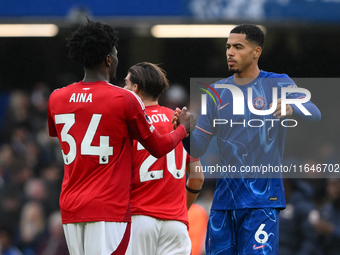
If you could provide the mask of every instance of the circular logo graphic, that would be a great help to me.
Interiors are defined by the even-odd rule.
[[[253,107],[258,110],[261,110],[265,108],[266,104],[266,99],[262,97],[256,97],[253,101]]]
[[[152,121],[146,113],[145,112],[145,117],[148,123],[151,124],[152,124]]]

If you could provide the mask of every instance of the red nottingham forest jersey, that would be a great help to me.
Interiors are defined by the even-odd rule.
[[[60,198],[60,204],[63,223],[98,221],[130,222],[129,194],[131,181],[132,157],[132,145],[133,139],[146,139],[152,134],[153,128],[146,120],[144,104],[134,93],[103,81],[90,83],[79,82],[54,91],[50,96],[48,114],[49,132],[51,136],[57,136],[60,142],[64,161],[64,176]]]
[[[186,194],[185,190],[186,178],[186,164],[191,161],[181,142],[170,152],[166,155],[158,159],[152,156],[139,142],[134,140],[133,157],[133,181],[131,187],[131,213],[134,215],[145,215],[163,220],[176,220],[181,221],[188,225],[188,221],[186,205]],[[146,112],[155,127],[160,134],[166,134],[173,131],[171,121],[174,111],[169,108],[157,105],[153,106],[146,106]]]

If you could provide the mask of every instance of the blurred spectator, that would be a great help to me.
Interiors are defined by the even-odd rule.
[[[17,157],[15,163],[14,161],[13,167],[9,169],[9,182],[12,187],[18,190],[23,194],[24,190],[25,183],[32,177],[33,173],[32,169],[28,166],[27,165],[23,159]]]
[[[29,95],[23,91],[18,90],[12,92],[10,96],[8,109],[5,115],[4,121],[1,132],[1,139],[4,143],[9,142],[12,137],[12,130],[21,127],[27,129],[25,130],[30,130],[30,123],[29,114],[30,104]]]
[[[31,200],[39,202],[43,202],[45,200],[46,196],[46,189],[45,184],[42,179],[36,178],[30,178],[25,184],[25,192],[26,198],[27,200]]]
[[[40,243],[45,233],[45,220],[44,215],[43,208],[41,204],[35,201],[28,201],[24,206],[22,210],[20,221],[20,227],[19,231],[20,237],[20,243],[19,247],[22,251],[24,255],[34,255],[39,243]]]
[[[211,206],[212,204],[214,192],[215,185],[216,183],[216,179],[208,175],[205,175],[205,178],[204,189],[201,190],[200,194],[195,203],[196,203],[203,207],[209,216]]]
[[[56,209],[60,209],[59,208],[55,208],[52,206],[54,202],[58,202],[58,198],[56,201],[50,201],[51,197],[48,196],[50,192],[51,189],[55,188],[54,186],[50,186],[48,187],[44,179],[35,177],[32,177],[26,181],[24,188],[24,197],[25,201],[35,201],[39,203],[43,208],[43,212],[47,215],[49,214]]]
[[[27,129],[23,127],[19,127],[15,129],[14,128],[12,135],[12,137],[10,141],[10,144],[16,156],[24,161],[26,165],[33,169],[38,165],[39,161],[39,154],[40,152],[36,142],[34,138],[34,135]]]
[[[323,206],[320,210],[320,219],[315,222],[314,225],[315,230],[320,234],[320,244],[323,250],[320,254],[325,255],[340,255],[340,179],[335,178],[333,179],[328,179],[327,191],[329,198],[329,202]]]
[[[5,114],[7,109],[10,96],[10,94],[9,92],[1,91],[0,89],[0,128],[1,130],[4,120]],[[1,142],[1,135],[0,137],[0,144]]]
[[[46,83],[42,82],[40,82],[35,85],[30,97],[32,105],[32,109],[30,112],[30,118],[32,129],[33,132],[37,132],[45,128],[47,117],[48,100],[49,98],[50,92],[49,88]]]
[[[311,151],[310,155],[312,155],[312,158],[319,163],[324,164],[334,164],[339,163],[338,160],[339,152],[338,152],[336,144],[338,144],[333,140],[329,140],[327,138],[323,139],[319,139],[321,140],[315,148],[311,149]]]
[[[316,171],[308,171],[303,173],[306,175],[305,181],[309,183],[314,191],[313,200],[314,205],[318,208],[322,206],[325,202],[327,198],[326,185],[327,187],[327,173],[320,173]],[[307,166],[310,168],[316,168],[319,163],[313,158],[308,158],[301,161],[301,166],[303,167]],[[323,161],[321,164],[324,163]]]
[[[9,144],[5,144],[0,147],[0,176],[1,180],[0,181],[0,188],[2,188],[5,186],[5,182],[8,181],[10,169],[12,168],[15,160],[15,157],[14,152]]]
[[[45,212],[48,215],[53,211],[59,208],[58,200],[60,192],[60,181],[62,178],[62,169],[50,164],[57,161],[61,159],[60,147],[55,145],[57,143],[47,135],[46,112],[49,93],[46,84],[40,83],[35,86],[31,94],[23,91],[15,91],[11,92],[8,106],[6,108],[4,121],[1,127],[0,158],[0,224],[6,224],[13,234],[13,242],[20,248],[24,255],[31,255],[35,254],[37,245],[41,240],[46,231],[45,220]]]
[[[45,202],[46,208],[46,213],[49,214],[55,211],[60,209],[59,204],[59,198],[61,190],[61,186],[63,175],[63,168],[54,164],[50,164],[50,165],[46,167],[41,170],[41,176],[44,181],[46,189],[46,198]]]
[[[16,187],[8,186],[10,187],[6,187],[6,189],[1,192],[0,197],[0,225],[4,225],[6,226],[15,233],[18,230],[19,226],[20,213],[22,202],[20,191],[15,188]]]
[[[189,228],[189,236],[191,240],[192,246],[191,255],[202,255],[204,251],[204,245],[206,233],[208,219],[208,215],[205,209],[201,206],[195,203],[193,203],[188,212]]]
[[[23,255],[21,251],[16,247],[14,246],[12,242],[13,240],[13,231],[9,228],[2,226],[0,226],[0,254],[3,255]]]
[[[55,211],[49,216],[48,223],[48,234],[45,239],[41,242],[38,248],[36,255],[69,255],[69,254],[64,234],[62,224],[60,211]]]
[[[40,149],[40,156],[39,167],[42,168],[50,165],[51,164],[55,164],[59,163],[60,166],[63,167],[63,161],[60,146],[58,139],[58,138],[54,137],[50,137],[48,133],[47,122],[46,120],[46,122],[43,129],[42,129],[36,133],[36,141]]]
[[[313,193],[313,191],[309,184],[303,181],[296,179],[289,179],[285,178],[284,181],[286,200],[286,209],[280,212],[279,226],[280,230],[279,235],[279,255],[312,255],[314,254],[319,255],[315,252],[317,247],[316,245],[317,235],[313,230],[310,221],[316,211],[315,210],[311,200]]]
[[[170,85],[169,89],[164,92],[160,97],[159,99],[160,105],[163,105],[168,107],[172,109],[174,109],[177,107],[181,108],[185,106],[189,107],[189,97],[188,93],[183,85],[179,84],[173,84],[171,85]]]

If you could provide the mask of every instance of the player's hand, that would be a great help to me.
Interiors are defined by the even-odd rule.
[[[195,125],[194,124],[195,120],[194,121],[194,116],[189,113],[191,112],[188,112],[186,107],[183,107],[180,114],[179,115],[176,121],[177,126],[179,125],[183,125],[185,128],[187,132],[187,134],[190,134],[190,127]]]
[[[176,108],[174,114],[171,121],[173,126],[173,129],[176,129],[178,125],[177,122],[178,118],[182,111],[182,110],[177,107]]]
[[[294,111],[293,107],[289,104],[286,105],[286,115],[282,115],[281,112],[281,107],[282,107],[281,103],[281,99],[280,97],[277,101],[277,106],[273,115],[273,116],[278,118],[279,119],[284,118],[282,117],[287,117],[292,116]],[[273,104],[270,104],[270,109],[272,105]]]

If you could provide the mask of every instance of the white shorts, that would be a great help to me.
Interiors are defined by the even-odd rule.
[[[65,236],[70,255],[131,255],[130,232],[131,224],[123,222],[107,222],[101,221],[99,222],[93,222],[75,223],[63,224]]]
[[[191,251],[191,243],[188,232],[187,226],[183,222],[171,220],[159,220],[148,216],[140,215],[132,215],[132,254],[145,255],[190,255]]]

